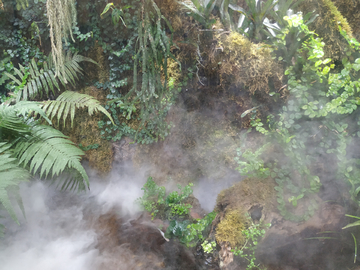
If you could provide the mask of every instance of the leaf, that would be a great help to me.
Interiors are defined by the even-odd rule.
[[[73,184],[70,189],[79,188],[77,189],[82,190],[89,186],[88,177],[80,162],[81,156],[85,153],[78,148],[64,135],[60,131],[56,130],[51,127],[42,125],[36,125],[32,127],[31,134],[27,135],[25,139],[19,141],[16,145],[14,150],[16,156],[19,160],[19,164],[21,164],[25,167],[29,166],[30,170],[35,174],[40,168],[40,177],[46,177],[51,171],[51,176],[59,175],[67,169],[75,169],[81,177],[71,175],[66,179],[71,179],[70,183]]]
[[[100,15],[101,16],[108,12],[108,11],[110,8],[111,7],[115,5],[112,3],[108,3],[105,7],[103,11]]]
[[[25,69],[20,65],[22,72],[17,72],[17,75],[21,78],[19,80],[11,74],[7,74],[10,78],[14,80],[17,84],[22,85],[22,81],[26,84],[24,86],[18,93],[17,99],[19,102],[20,99],[27,100],[28,98],[32,98],[38,94],[42,95],[43,91],[48,95],[49,91],[49,87],[54,93],[54,85],[60,92],[60,87],[58,83],[58,79],[65,87],[68,81],[73,85],[75,84],[75,79],[78,79],[77,73],[82,74],[82,70],[78,63],[86,61],[96,64],[96,62],[89,58],[79,55],[76,53],[72,56],[70,52],[65,57],[64,67],[60,73],[56,78],[55,73],[55,68],[51,60],[51,54],[49,55],[48,60],[49,63],[44,63],[44,69],[39,70],[37,64],[33,58],[28,66],[29,72],[25,72]]]
[[[16,189],[21,182],[27,181],[30,177],[28,171],[22,168],[18,165],[17,160],[12,154],[10,150],[9,150],[12,145],[1,141],[0,146],[0,201],[1,203],[10,215],[15,222],[19,224],[19,222],[16,216],[15,212],[8,196],[11,188],[16,191]]]
[[[329,73],[330,69],[330,67],[326,66],[325,66],[322,71],[322,74],[325,75],[328,73]]]
[[[341,229],[346,229],[351,227],[360,226],[360,220],[358,221],[356,221],[347,225]]]
[[[52,101],[47,101],[43,102],[43,109],[48,117],[52,120],[57,113],[58,124],[62,116],[64,123],[64,127],[68,115],[70,112],[71,126],[73,126],[73,122],[75,114],[75,108],[81,108],[88,107],[88,112],[90,116],[95,112],[99,111],[105,114],[109,118],[113,125],[115,125],[113,120],[110,114],[105,108],[101,106],[100,102],[91,96],[70,91],[66,91],[60,95],[56,100]]]

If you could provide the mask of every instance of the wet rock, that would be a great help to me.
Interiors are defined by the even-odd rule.
[[[119,163],[132,160],[136,150],[136,144],[133,143],[134,141],[128,137],[124,137],[119,141],[115,142],[112,144],[114,153],[114,161],[115,163]]]
[[[165,269],[186,269],[193,270],[199,269],[194,256],[187,248],[175,240],[171,239],[166,239],[158,227],[166,228],[166,224],[158,224],[162,221],[156,220],[157,226],[151,220],[151,218],[145,214],[134,220],[132,220],[121,225],[119,231],[119,244],[122,245],[126,244],[129,249],[136,254],[144,254],[142,253],[151,254],[157,257],[157,260],[162,261]]]
[[[285,220],[273,213],[273,225],[267,232],[265,237],[258,248],[256,257],[263,263],[276,269],[286,269],[286,267],[308,270],[327,269],[331,270],[340,269],[347,269],[345,265],[352,262],[353,249],[348,245],[349,241],[344,241],[342,234],[343,232],[341,228],[346,224],[344,217],[345,212],[342,206],[336,204],[326,203],[323,202],[316,213],[307,221],[300,223],[296,223]]]
[[[262,216],[262,211],[263,207],[258,205],[253,205],[255,206],[252,206],[250,210],[249,210],[251,218],[252,218],[253,222],[259,222]]]

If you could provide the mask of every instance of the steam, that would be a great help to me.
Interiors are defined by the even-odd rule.
[[[22,270],[26,269],[47,270],[85,270],[100,269],[99,266],[104,260],[103,256],[110,256],[101,254],[97,246],[99,236],[88,220],[96,220],[102,214],[114,209],[121,215],[128,214],[134,214],[137,210],[133,203],[136,198],[142,195],[141,187],[146,179],[142,173],[136,173],[130,169],[125,172],[119,173],[120,168],[112,173],[107,179],[100,179],[93,172],[90,178],[92,191],[82,194],[70,192],[62,192],[50,187],[45,183],[38,181],[21,186],[21,194],[25,208],[26,220],[19,210],[17,214],[22,225],[18,226],[9,218],[0,220],[6,227],[5,237],[0,240],[0,269],[9,270]],[[121,263],[121,256],[116,259]],[[110,269],[103,265],[103,269]],[[87,214],[90,210],[91,216]]]

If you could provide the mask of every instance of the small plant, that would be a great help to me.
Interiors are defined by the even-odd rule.
[[[254,152],[249,149],[245,149],[242,153],[242,148],[236,148],[237,153],[237,157],[235,157],[235,161],[240,165],[236,168],[240,173],[241,175],[245,175],[249,177],[265,178],[270,176],[270,170],[265,165],[263,160],[261,156],[266,149],[271,143],[266,143],[261,147]],[[242,137],[246,138],[246,134]]]
[[[210,242],[209,243],[206,239],[201,245],[205,253],[212,253],[215,247],[216,247],[216,242],[214,241]]]
[[[192,223],[188,220],[182,221],[172,220],[169,225],[166,232],[166,236],[170,238],[171,237],[177,237],[181,243],[185,244],[188,247],[194,247],[200,240],[200,242],[204,240],[204,234],[206,234],[207,230],[216,216],[217,213],[211,212],[202,219],[197,219],[196,223]]]
[[[215,0],[204,1],[200,0],[191,0],[193,5],[182,2],[178,2],[181,4],[186,7],[189,11],[188,14],[191,16],[206,28],[210,28],[212,24],[213,24],[217,21],[214,19],[210,20],[210,16],[215,6],[217,1]]]
[[[192,194],[193,190],[192,189],[193,184],[191,183],[189,184],[183,188],[180,184],[177,185],[178,189],[182,192],[178,193],[178,191],[174,191],[169,194],[166,199],[166,203],[171,209],[171,214],[174,215],[181,216],[189,214],[189,212],[192,207],[190,204],[186,204],[182,202],[188,197],[188,196]]]
[[[170,193],[165,199],[166,191],[164,186],[158,186],[153,180],[150,176],[142,189],[144,192],[144,196],[137,199],[136,202],[145,210],[151,213],[153,219],[159,212],[161,209],[167,215],[166,218],[171,220],[176,218],[183,217],[189,214],[191,208],[192,208],[191,204],[184,203],[184,200],[188,198],[193,192],[192,188],[193,184],[189,183],[188,185],[183,188],[179,183],[177,188],[182,192],[174,191]]]
[[[84,151],[86,151],[96,149],[99,147],[99,144],[92,144],[87,146],[83,146],[80,142],[79,147],[80,149]]]
[[[360,217],[356,216],[348,215],[346,214],[345,216],[353,218],[358,219],[357,221],[350,223],[341,229],[346,229],[351,227],[360,226]],[[354,241],[354,247],[355,251],[354,256],[354,263],[356,263],[357,255],[357,242],[356,238],[353,233],[351,233]]]
[[[140,204],[144,210],[151,213],[152,219],[154,219],[154,218],[159,211],[159,207],[165,203],[165,187],[159,187],[153,180],[150,176],[142,189],[144,191],[144,195],[136,200],[136,202]]]
[[[261,269],[259,265],[260,264],[256,264],[256,260],[255,253],[259,241],[265,234],[265,228],[269,228],[271,225],[270,223],[263,225],[260,223],[256,224],[252,222],[251,217],[248,217],[249,221],[251,224],[247,229],[243,230],[243,234],[245,237],[245,242],[243,246],[240,248],[236,247],[231,251],[235,254],[233,255],[239,256],[246,259],[248,262],[247,268],[246,269],[250,270],[254,268],[259,269]]]
[[[216,216],[217,212],[212,212],[208,214],[202,219],[199,219],[194,223],[188,225],[187,228],[187,233],[184,238],[184,244],[185,242],[187,246],[195,246],[198,241],[203,241],[204,239],[204,232],[209,226],[212,222]]]

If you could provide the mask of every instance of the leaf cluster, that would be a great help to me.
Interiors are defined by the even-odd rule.
[[[265,235],[265,229],[270,227],[272,225],[270,224],[265,224],[265,225],[260,223],[256,224],[251,221],[251,217],[248,217],[249,221],[251,224],[247,229],[243,230],[243,233],[245,237],[245,243],[241,248],[237,247],[231,250],[234,254],[234,255],[239,256],[246,259],[248,261],[247,270],[251,270],[255,268],[258,269],[262,269],[259,264],[256,264],[256,259],[255,254],[259,240]]]
[[[144,195],[135,201],[145,210],[151,213],[153,219],[158,215],[163,216],[165,215],[167,219],[172,219],[181,218],[187,216],[192,206],[189,204],[184,202],[193,192],[192,188],[193,184],[191,183],[184,187],[183,189],[181,185],[178,185],[178,189],[180,190],[180,194],[177,190],[170,193],[166,196],[166,191],[164,186],[159,187],[153,180],[152,177],[149,177],[143,187]]]

